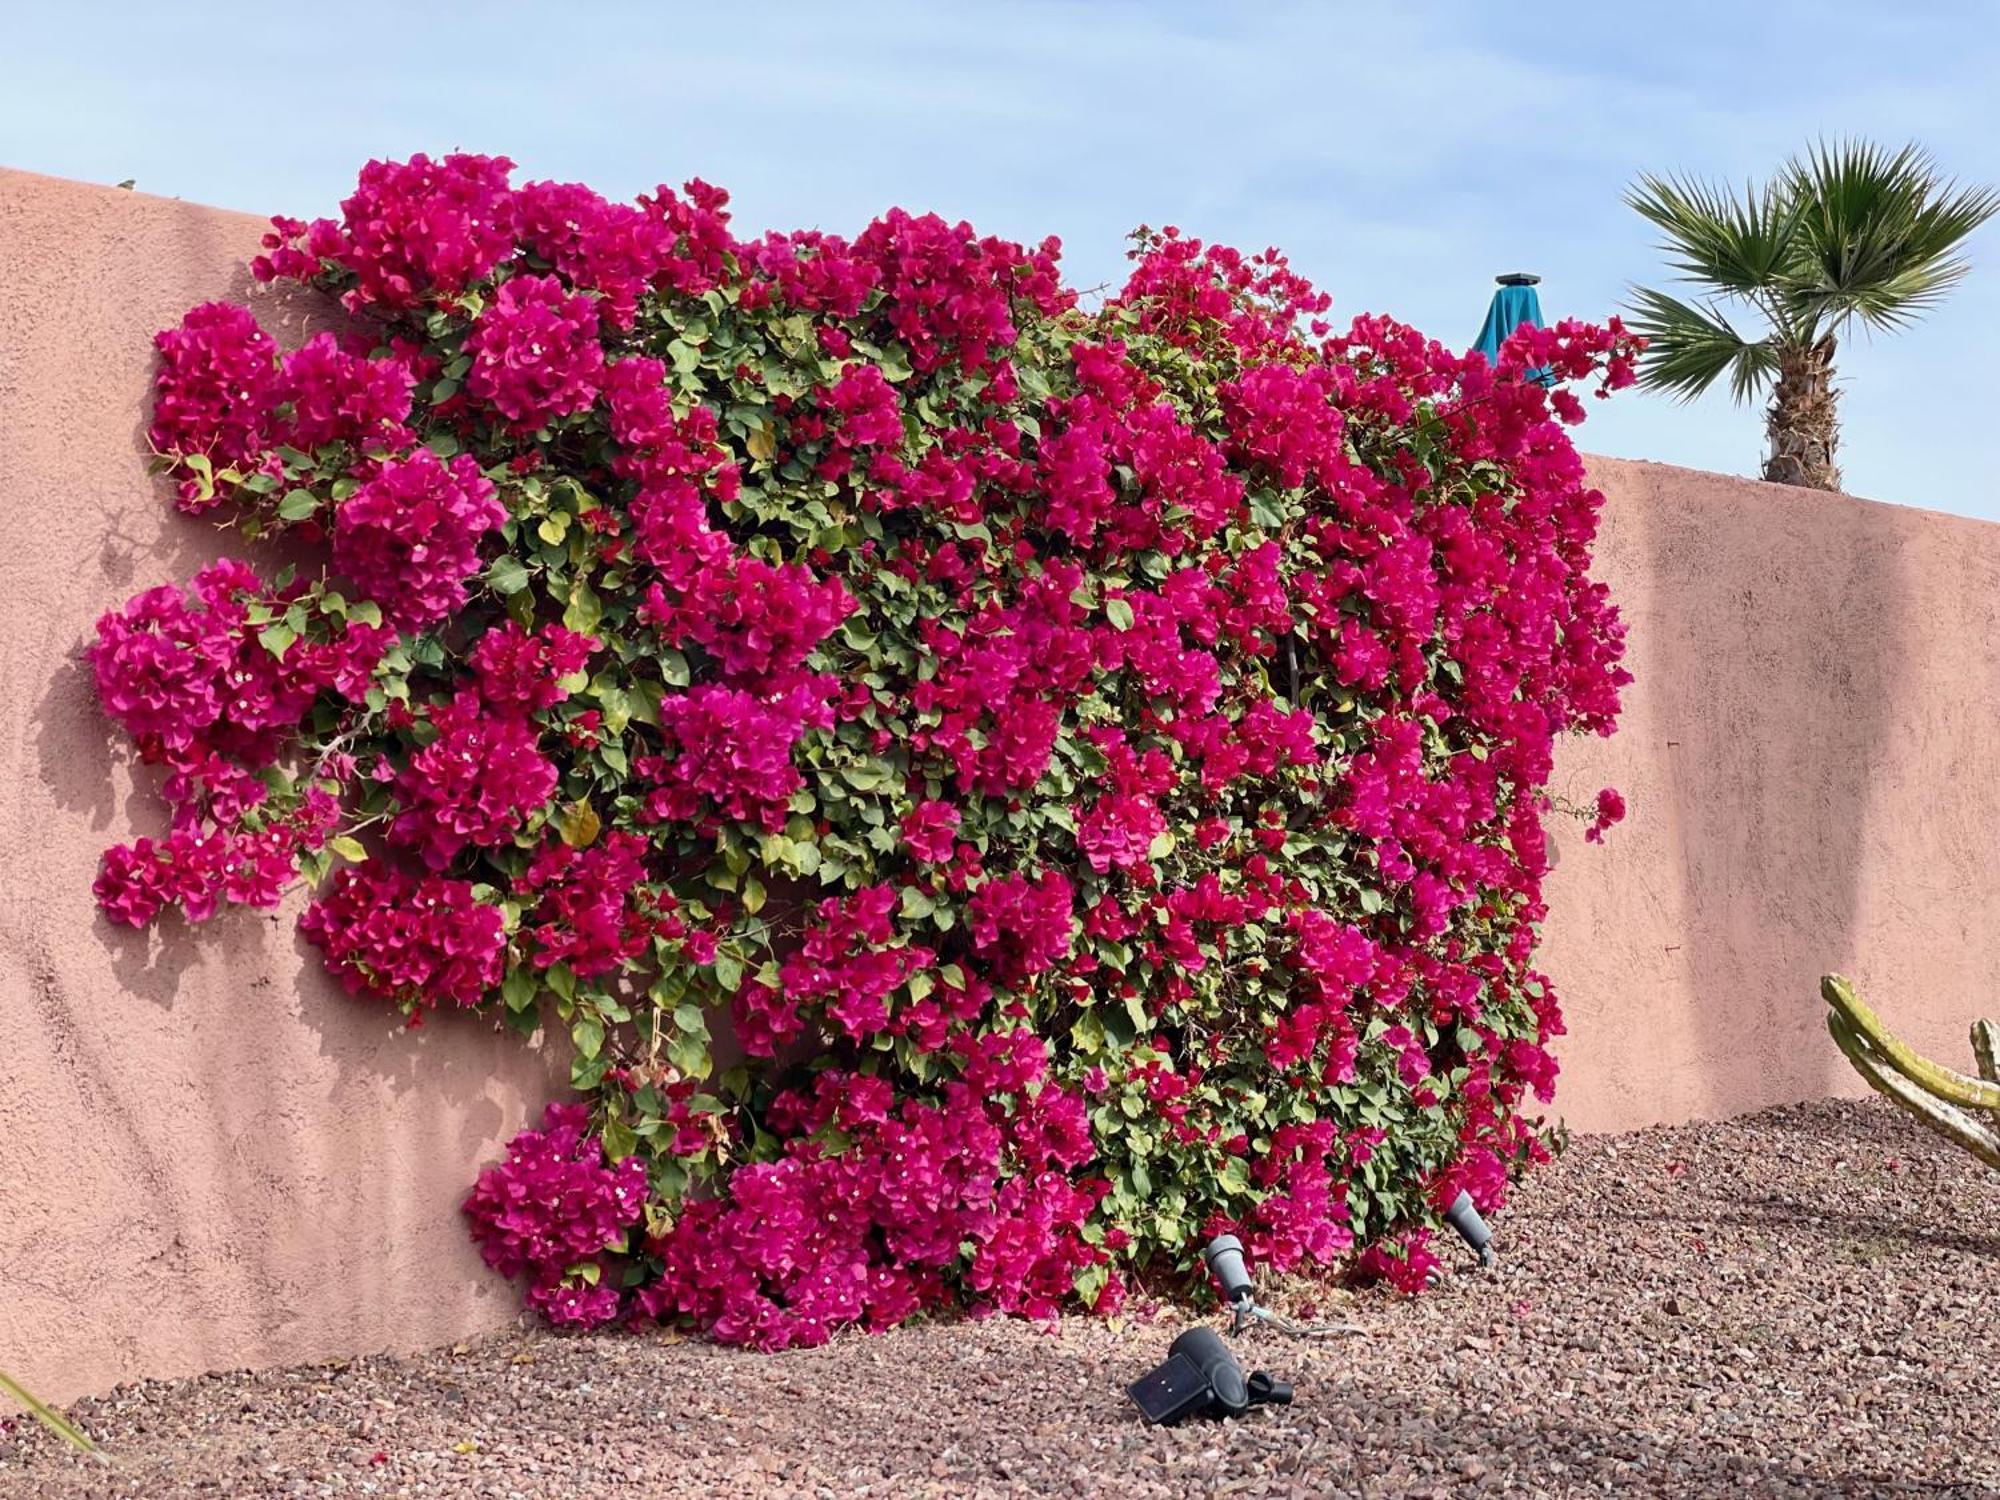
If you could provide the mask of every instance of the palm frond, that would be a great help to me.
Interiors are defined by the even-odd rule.
[[[1799,216],[1785,300],[1799,315],[1837,330],[1853,318],[1881,331],[1903,328],[1933,308],[1967,272],[1968,264],[1958,251],[1967,237],[2000,211],[2000,195],[1988,187],[1964,187],[1941,175],[1932,158],[1913,143],[1891,150],[1869,141],[1819,142],[1788,164],[1778,179]]]
[[[1747,183],[1740,196],[1731,189],[1689,178],[1643,174],[1626,194],[1625,202],[1662,231],[1665,237],[1659,248],[1682,275],[1725,293],[1759,302],[1772,286],[1790,259],[1797,207],[1788,196],[1769,185],[1761,188]]]
[[[1715,308],[1702,309],[1660,291],[1640,288],[1633,291],[1628,325],[1649,340],[1638,370],[1642,382],[1690,402],[1728,374],[1732,397],[1741,404],[1757,396],[1777,370],[1777,355],[1771,338],[1746,339]]]

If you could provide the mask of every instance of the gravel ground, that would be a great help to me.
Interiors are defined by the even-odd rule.
[[[1236,1342],[1241,1357],[1296,1382],[1298,1402],[1232,1423],[1146,1429],[1121,1395],[1190,1316],[1167,1308],[1109,1325],[1077,1320],[1050,1331],[1007,1321],[937,1323],[776,1357],[733,1352],[657,1334],[568,1337],[524,1331],[421,1356],[127,1386],[72,1410],[113,1456],[109,1468],[79,1462],[24,1419],[0,1434],[0,1496],[453,1496],[563,1500],[612,1496],[1359,1495],[2000,1495],[2000,1182],[1880,1103],[1793,1106],[1733,1122],[1579,1140],[1498,1222],[1503,1265],[1492,1277],[1469,1272],[1415,1301],[1365,1292],[1337,1310],[1369,1335],[1310,1344],[1259,1332]]]

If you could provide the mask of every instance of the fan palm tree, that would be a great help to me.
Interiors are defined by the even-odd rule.
[[[1643,382],[1690,401],[1726,377],[1735,400],[1746,403],[1768,390],[1766,480],[1829,490],[1840,489],[1834,362],[1839,340],[1857,323],[1870,330],[1899,331],[1936,305],[1969,269],[1959,247],[2000,207],[2000,194],[1942,178],[1930,156],[1913,144],[1892,152],[1868,142],[1817,144],[1786,164],[1769,182],[1742,190],[1676,177],[1644,175],[1627,191],[1626,202],[1659,229],[1672,267],[1701,290],[1692,302],[1652,289],[1634,289],[1631,324],[1650,341],[1639,370]],[[1739,331],[1722,311],[1725,304],[1745,306],[1763,323],[1762,330]]]

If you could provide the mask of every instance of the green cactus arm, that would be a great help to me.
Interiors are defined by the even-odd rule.
[[[1987,1082],[2000,1083],[2000,1029],[1992,1020],[1974,1021],[1971,1031],[1971,1040],[1978,1073]]]
[[[1977,1119],[1918,1087],[1903,1075],[1885,1064],[1866,1038],[1848,1025],[1837,1011],[1828,1015],[1828,1028],[1835,1041],[1865,1081],[1928,1127],[2000,1171],[2000,1135]]]
[[[45,1404],[4,1371],[0,1371],[0,1390],[10,1396],[52,1432],[77,1449],[95,1456],[100,1463],[106,1462],[94,1442],[60,1414]]]
[[[1924,1091],[1963,1108],[2000,1112],[2000,1083],[1971,1078],[1924,1059],[1896,1038],[1858,995],[1850,981],[1839,975],[1826,975],[1822,981],[1822,996],[1855,1033],[1866,1038],[1873,1052],[1897,1072]]]

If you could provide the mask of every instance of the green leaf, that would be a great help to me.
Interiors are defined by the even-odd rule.
[[[1124,1008],[1133,1026],[1135,1035],[1146,1031],[1149,1025],[1147,1013],[1137,994],[1125,997]]]
[[[5,1372],[0,1370],[0,1389],[23,1407],[40,1423],[70,1446],[96,1457],[101,1464],[106,1462],[91,1439]]]
[[[295,488],[286,494],[277,508],[279,518],[288,521],[299,521],[311,517],[319,507],[319,501],[310,491],[300,488]]]
[[[282,659],[291,645],[298,639],[298,632],[283,621],[273,624],[260,631],[258,637],[261,645],[273,656]]]
[[[1123,599],[1107,599],[1104,604],[1104,613],[1114,628],[1122,632],[1132,628],[1135,618],[1131,605]]]
[[[601,1134],[602,1144],[608,1160],[615,1163],[633,1154],[637,1146],[637,1137],[633,1130],[622,1118],[614,1116],[607,1119]]]
[[[498,558],[490,565],[485,574],[486,583],[494,592],[503,596],[513,595],[527,587],[530,575],[526,567],[516,558],[510,555]]]
[[[586,1013],[578,1015],[571,1028],[572,1039],[580,1057],[587,1061],[595,1059],[603,1045],[605,1033],[603,1022],[595,1014]]]
[[[563,623],[569,629],[581,634],[592,634],[602,617],[602,602],[585,579],[579,578],[573,582],[568,605],[563,615]]]
[[[502,983],[502,994],[504,1002],[510,1011],[519,1012],[528,1009],[541,991],[541,985],[533,969],[523,963],[509,970]]]
[[[740,959],[726,952],[718,952],[713,966],[718,986],[726,993],[733,994],[741,987],[745,966]]]
[[[365,862],[368,857],[366,849],[358,840],[348,835],[339,835],[327,840],[327,847],[351,863]]]

